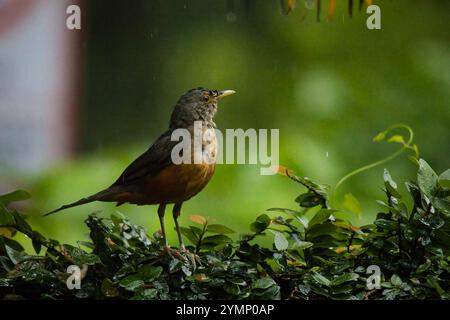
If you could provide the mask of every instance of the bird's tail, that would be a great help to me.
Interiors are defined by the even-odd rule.
[[[113,192],[114,191],[109,188],[104,190],[103,190],[95,194],[81,199],[75,202],[61,206],[60,208],[56,209],[45,214],[42,216],[47,216],[58,212],[62,210],[81,205],[93,202],[99,200],[108,201],[105,199],[113,193]]]

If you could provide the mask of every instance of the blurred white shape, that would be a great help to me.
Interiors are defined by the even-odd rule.
[[[66,9],[69,1],[35,0],[2,0],[0,4],[0,173],[11,170],[37,171],[49,166],[52,162],[68,155],[74,147],[75,110],[77,82],[77,36],[76,31],[67,31],[66,26]]]

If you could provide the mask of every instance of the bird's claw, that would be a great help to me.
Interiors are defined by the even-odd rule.
[[[184,247],[181,248],[181,249],[185,256],[189,258],[191,264],[194,270],[196,269],[197,263],[200,264],[201,264],[201,262],[200,258],[197,254],[193,253],[192,253]]]
[[[200,262],[198,255],[192,253],[184,247],[181,247],[179,250],[170,248],[169,246],[165,246],[165,250],[168,255],[172,258],[180,260],[186,263],[190,263],[191,267],[192,266],[193,270],[195,270],[197,265],[196,261]]]

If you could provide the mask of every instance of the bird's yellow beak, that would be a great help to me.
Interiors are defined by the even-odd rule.
[[[237,92],[233,90],[221,90],[223,91],[219,91],[218,98],[221,99],[224,97],[235,94]]]

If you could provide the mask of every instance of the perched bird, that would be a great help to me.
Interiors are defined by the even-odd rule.
[[[201,191],[207,184],[214,173],[217,154],[217,142],[214,130],[215,126],[213,119],[217,110],[218,102],[224,97],[236,93],[232,90],[211,90],[200,87],[188,91],[182,95],[175,106],[171,116],[169,127],[145,152],[129,165],[116,181],[109,187],[97,193],[61,207],[44,215],[50,215],[61,210],[96,201],[115,202],[119,205],[126,203],[141,205],[159,205],[157,212],[160,220],[161,230],[166,250],[170,253],[170,248],[167,241],[164,223],[164,217],[166,205],[173,204],[173,215],[181,251],[185,250],[178,222],[183,202],[188,200]],[[190,163],[175,164],[172,158],[172,150],[180,141],[172,141],[172,133],[177,129],[186,129],[190,134],[192,144],[194,144],[194,122],[201,123],[202,132],[201,137],[201,149],[196,153],[191,151],[191,159]],[[200,156],[203,161],[193,161],[196,156]]]

